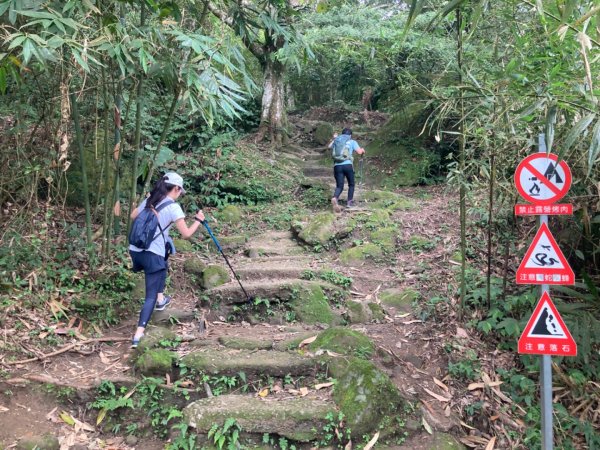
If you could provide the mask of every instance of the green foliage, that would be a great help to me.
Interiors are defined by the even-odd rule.
[[[306,270],[302,272],[301,277],[302,279],[311,280],[318,278],[322,280],[347,289],[350,288],[353,280],[349,277],[347,277],[333,270],[324,270],[316,272],[310,270]]]
[[[226,449],[229,450],[237,450],[239,443],[239,436],[242,429],[240,425],[232,418],[227,418],[222,426],[215,424],[212,426],[208,433],[208,438],[212,440],[216,447],[220,450]]]
[[[351,430],[346,427],[344,414],[341,411],[336,414],[332,412],[328,413],[325,418],[326,422],[320,431],[320,438],[314,445],[318,447],[324,447],[343,448],[349,440],[350,441]]]

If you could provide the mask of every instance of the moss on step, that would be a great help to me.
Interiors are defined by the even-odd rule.
[[[371,311],[372,315],[372,318],[377,321],[383,321],[385,317],[385,314],[380,304],[375,303],[371,302],[372,303],[368,303],[368,307]]]
[[[373,354],[374,350],[374,345],[368,337],[361,333],[347,328],[334,327],[320,333],[315,341],[311,343],[309,348],[314,351],[321,349],[330,350],[337,353],[350,356],[351,355],[359,357],[366,358]]]
[[[247,338],[236,336],[221,336],[218,340],[220,344],[228,348],[246,350],[267,350],[273,348],[273,342],[269,341]]]
[[[185,259],[184,266],[184,272],[200,277],[202,273],[206,267],[206,264],[200,260],[196,258]]]
[[[220,246],[224,249],[228,249],[232,250],[234,249],[238,249],[244,246],[248,240],[247,236],[241,235],[235,236],[226,236],[219,239]],[[217,246],[212,245],[211,248],[218,252]]]
[[[337,380],[333,393],[334,400],[346,417],[348,427],[351,431],[354,438],[360,438],[364,435],[371,433],[378,429],[380,425],[386,423],[385,431],[387,435],[394,434],[394,418],[398,416],[398,412],[403,410],[403,402],[398,391],[389,378],[372,363],[358,358],[343,359],[334,357],[330,362],[329,368],[331,373]]]
[[[455,437],[449,434],[445,433],[439,433],[435,432],[433,437],[433,441],[430,447],[430,450],[464,450],[465,446],[460,443]]]
[[[364,303],[357,301],[350,300],[346,302],[347,313],[346,311],[346,318],[348,322],[352,324],[363,323],[370,323],[372,318],[372,314],[370,310]]]
[[[251,350],[227,351],[207,348],[189,353],[181,359],[188,368],[215,375],[235,375],[241,371],[245,373],[247,377],[266,375],[280,377],[290,374],[294,376],[312,374],[316,363],[313,359],[293,353],[261,350],[256,351]]]
[[[141,353],[158,346],[162,343],[175,342],[179,336],[174,332],[164,327],[151,326],[147,328],[143,337],[140,341],[137,351]]]
[[[233,224],[237,224],[241,222],[242,216],[242,211],[238,206],[234,205],[227,205],[221,210],[216,214],[222,221],[228,223]]]
[[[343,250],[340,255],[340,260],[345,264],[359,264],[363,262],[367,259],[378,259],[383,256],[383,252],[381,248],[375,244],[371,243],[365,243],[354,247]]]
[[[274,350],[283,351],[295,350],[299,348],[300,343],[306,339],[317,335],[317,331],[313,332],[302,332],[298,336],[274,343],[273,346]]]
[[[412,289],[401,290],[399,289],[390,289],[382,291],[379,295],[379,299],[384,305],[396,308],[405,312],[411,312],[413,302],[419,297],[419,293]]]
[[[370,234],[370,240],[380,246],[382,250],[386,253],[391,253],[395,251],[396,245],[396,237],[397,233],[396,228],[390,227],[383,228],[377,229]]]
[[[363,200],[368,203],[377,208],[387,210],[406,210],[415,208],[415,204],[412,200],[390,191],[376,190],[368,190],[362,196]]]
[[[229,275],[226,269],[218,265],[210,265],[206,267],[202,273],[202,276],[200,280],[201,287],[206,290],[225,284],[230,281]]]
[[[322,288],[317,284],[310,284],[304,283],[302,284],[294,284],[290,286],[291,293],[290,302],[290,306],[295,313],[298,321],[308,324],[314,324],[319,323],[330,324],[334,323],[336,317],[332,310],[324,293]]]
[[[177,252],[186,253],[190,253],[194,251],[193,245],[189,240],[183,239],[173,239],[175,246]]]
[[[177,358],[177,354],[165,349],[149,349],[141,354],[137,359],[135,363],[136,367],[145,375],[157,375],[162,376],[165,374],[170,372],[174,363]]]
[[[314,245],[319,244],[323,245],[329,241],[335,234],[333,225],[335,220],[334,214],[329,212],[323,212],[309,218],[307,223],[295,222],[293,226],[294,231],[302,241],[310,245]]]
[[[294,441],[307,442],[313,441],[321,435],[323,427],[328,423],[326,417],[330,414],[335,412],[335,404],[325,401],[306,397],[289,399],[282,401],[258,398],[254,396],[230,395],[223,395],[215,397],[201,399],[188,405],[184,410],[185,420],[200,433],[208,433],[214,424],[222,426],[225,420],[232,418],[245,432],[262,435],[266,433],[281,436]]]

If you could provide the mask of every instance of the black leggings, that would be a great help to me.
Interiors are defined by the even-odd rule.
[[[336,188],[333,196],[338,199],[344,188],[344,178],[346,178],[348,182],[348,193],[347,200],[349,201],[353,200],[354,191],[355,185],[353,165],[351,164],[343,164],[339,165],[334,165],[334,175],[336,182]]]

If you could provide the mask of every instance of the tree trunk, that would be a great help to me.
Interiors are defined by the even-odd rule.
[[[264,82],[263,87],[262,106],[261,119],[257,137],[258,142],[267,138],[278,147],[288,142],[287,126],[288,126],[285,104],[285,80],[284,78],[285,68],[283,64],[277,61],[272,61],[268,59],[263,65]]]

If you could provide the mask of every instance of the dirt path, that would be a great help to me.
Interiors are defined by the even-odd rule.
[[[376,261],[369,259],[349,264],[341,261],[339,249],[332,248],[316,254],[298,241],[292,233],[268,231],[252,238],[241,248],[229,255],[250,295],[262,298],[279,295],[291,286],[318,285],[329,290],[328,280],[306,280],[305,273],[334,272],[352,279],[348,300],[365,305],[374,303],[382,306],[382,315],[360,323],[352,323],[348,326],[369,336],[377,347],[377,364],[390,378],[402,394],[419,412],[427,426],[438,431],[457,431],[458,421],[452,405],[452,387],[443,380],[449,366],[443,344],[457,336],[457,329],[446,329],[444,325],[423,321],[431,312],[431,299],[453,290],[457,262],[452,259],[458,247],[458,223],[456,214],[447,213],[457,206],[455,196],[440,186],[401,189],[397,193],[411,201],[413,207],[395,210],[389,220],[396,224],[394,251]],[[3,393],[0,397],[0,441],[6,448],[25,436],[49,433],[59,436],[64,448],[99,448],[101,436],[81,426],[66,425],[58,416],[65,403],[55,411],[57,391],[75,406],[68,414],[94,428],[95,412],[78,407],[91,399],[91,390],[105,378],[132,387],[138,374],[133,370],[138,353],[130,351],[128,339],[135,323],[131,320],[103,333],[122,340],[117,342],[90,342],[53,357],[6,367],[11,376],[2,383]],[[193,285],[193,277],[179,269],[193,255],[182,253],[175,256],[176,277],[173,281],[175,302],[171,309],[154,315],[153,326],[173,322],[173,316],[179,320],[171,329],[184,341],[175,349],[178,359],[199,351],[217,350],[225,359],[233,359],[243,351],[233,345],[231,341],[256,342],[254,352],[277,352],[279,344],[316,335],[325,327],[322,323],[297,320],[293,324],[277,310],[268,310],[261,316],[244,315],[240,320],[231,321],[227,314],[234,314],[244,307],[242,294],[235,280],[208,291],[209,302],[203,302]],[[320,160],[322,154],[311,148],[301,148],[308,182],[334,184]],[[435,449],[436,434],[427,433],[418,422],[411,425],[411,437],[400,449]],[[363,197],[372,187],[367,184],[359,187],[357,208],[344,210],[335,217],[338,221],[371,214],[375,211]],[[158,441],[114,438],[108,448],[161,448],[165,444]],[[382,291],[414,292],[414,299],[397,306],[382,305]],[[282,383],[278,392],[270,391],[269,398],[284,402],[303,386],[285,387]],[[311,390],[307,398],[331,402],[331,389]],[[225,266],[217,254],[202,262]],[[342,303],[334,312],[336,316],[344,316],[348,309]]]

